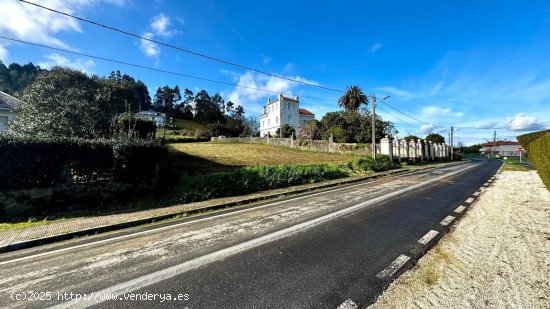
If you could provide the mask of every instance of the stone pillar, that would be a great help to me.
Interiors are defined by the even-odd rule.
[[[401,146],[402,144],[400,140],[396,139],[395,142],[396,140],[397,151],[398,163],[401,164],[402,148]]]
[[[424,156],[422,144],[422,140],[417,140],[417,154],[420,162],[423,162],[424,158]]]
[[[381,154],[386,155],[388,156],[390,160],[393,160],[393,152],[392,145],[393,145],[390,139],[389,139],[387,135],[386,137],[382,138],[380,144],[380,146]]]
[[[334,152],[333,137],[333,135],[332,132],[329,138],[328,145],[328,151],[330,152]]]
[[[428,141],[424,140],[424,158],[426,161],[430,161],[430,150]]]
[[[417,162],[416,161],[416,143],[414,140],[410,140],[408,144],[409,144],[409,161],[411,161],[413,163]]]
[[[429,145],[429,150],[430,156],[430,160],[433,161],[435,160],[435,154],[433,141],[432,143],[430,140]]]
[[[291,132],[290,141],[291,148],[294,148],[294,132]]]

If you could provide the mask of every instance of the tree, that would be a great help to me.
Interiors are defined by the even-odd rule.
[[[322,137],[325,141],[329,139],[332,134],[333,137],[333,141],[339,143],[346,143],[349,139],[349,132],[348,132],[342,128],[338,127],[334,127],[330,128],[324,132],[323,131]]]
[[[32,83],[35,79],[38,74],[46,71],[37,66],[30,63],[23,65],[13,63],[7,66],[0,60],[0,91],[13,95],[22,90]]]
[[[354,86],[348,87],[344,95],[338,100],[339,106],[343,108],[347,111],[357,111],[362,104],[368,105],[368,98],[363,92],[361,88],[358,85]]]
[[[432,133],[428,135],[427,135],[425,139],[428,142],[432,141],[431,142],[433,143],[442,144],[445,142],[445,138],[441,135],[436,133]]]
[[[306,122],[304,126],[300,129],[298,133],[298,137],[302,138],[313,139],[320,139],[321,137],[320,122],[316,120],[311,120]]]
[[[107,79],[103,79],[96,76],[90,77],[80,71],[55,66],[51,71],[40,74],[33,83],[24,90],[21,99],[22,103],[14,107],[18,116],[9,128],[12,133],[48,137],[74,137],[87,138],[110,137],[113,121],[117,114],[124,112],[126,108],[124,102],[120,102],[117,91]]]
[[[259,136],[260,132],[260,125],[258,117],[254,116],[251,116],[244,119],[243,124],[244,129],[243,131],[243,135],[246,136]]]
[[[276,135],[280,136],[281,137],[286,138],[290,137],[294,132],[295,134],[295,129],[291,127],[287,124],[286,124],[282,126],[282,135],[281,132],[281,128],[278,128],[276,131]]]
[[[404,139],[408,142],[410,142],[412,140],[416,142],[417,140],[421,140],[419,139],[421,138],[415,135],[407,135],[409,136],[405,136]]]

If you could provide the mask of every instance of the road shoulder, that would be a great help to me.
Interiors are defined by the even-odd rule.
[[[523,172],[503,171],[472,205],[460,222],[433,249],[420,259],[415,267],[394,281],[391,285],[370,308],[477,308],[481,307],[498,308],[550,308],[550,281],[547,276],[550,270],[550,194],[535,171]]]

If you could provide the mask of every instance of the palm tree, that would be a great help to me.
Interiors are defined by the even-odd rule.
[[[338,100],[339,106],[344,108],[347,111],[355,111],[359,108],[361,104],[368,105],[368,98],[363,92],[361,88],[357,85],[348,87],[344,95]]]

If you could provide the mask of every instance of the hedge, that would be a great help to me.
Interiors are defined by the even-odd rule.
[[[51,186],[57,184],[106,181],[111,181],[125,183],[133,183],[150,182],[157,166],[166,152],[166,148],[158,142],[149,142],[137,140],[127,141],[108,140],[102,139],[94,140],[41,138],[0,135],[0,190],[11,189],[19,189]]]
[[[518,140],[527,151],[530,160],[535,167],[544,184],[550,189],[550,130],[546,130],[518,136]]]
[[[234,171],[220,172],[194,176],[183,175],[177,187],[178,194],[183,202],[192,202],[215,198],[241,195],[266,190],[346,177],[356,174],[364,174],[365,172],[380,171],[398,168],[398,164],[393,163],[387,156],[381,155],[375,160],[367,156],[362,156],[350,161],[346,164],[318,164],[261,166],[247,167]]]

